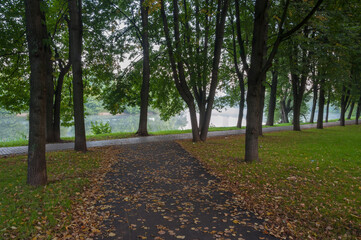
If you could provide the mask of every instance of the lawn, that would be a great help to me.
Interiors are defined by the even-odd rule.
[[[180,141],[181,145],[204,164],[211,171],[227,182],[230,189],[238,194],[244,207],[255,212],[266,220],[266,230],[280,237],[290,236],[299,239],[360,239],[361,233],[361,126],[348,126],[346,127],[332,127],[321,130],[314,129],[297,132],[290,131],[270,133],[260,138],[259,150],[261,162],[248,164],[243,161],[244,153],[244,136],[209,138],[205,143],[193,143],[189,141]]]
[[[92,182],[96,173],[106,166],[105,162],[110,161],[114,150],[109,147],[107,148],[97,148],[87,152],[86,154],[72,151],[52,152],[47,154],[47,168],[49,184],[45,186],[36,188],[26,185],[26,179],[27,169],[26,156],[4,157],[0,158],[0,239],[34,239],[52,239],[56,236],[61,238],[65,237],[64,232],[70,232],[69,226],[77,221],[76,216],[79,212],[76,207],[86,204],[94,204],[91,200],[94,196],[89,196],[97,187]],[[83,222],[77,231],[81,230],[85,236],[90,236],[94,234],[98,231],[88,215],[92,214],[90,209],[86,210],[82,209],[80,215],[90,223]],[[84,197],[85,191],[89,193]]]

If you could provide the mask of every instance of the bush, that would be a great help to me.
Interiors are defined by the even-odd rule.
[[[91,129],[94,135],[95,133],[95,135],[102,134],[111,133],[111,128],[109,122],[105,123],[102,122],[98,123],[98,121],[94,121],[96,122],[91,122]]]

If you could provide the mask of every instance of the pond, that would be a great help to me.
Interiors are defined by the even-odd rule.
[[[85,118],[86,134],[91,136],[91,123],[96,121],[105,123],[109,122],[112,132],[136,132],[139,124],[139,114],[128,114],[112,115],[104,113],[99,115],[90,115]],[[23,139],[27,139],[28,133],[28,120],[27,116],[4,115],[0,115],[0,142],[18,140]],[[148,131],[179,130],[190,129],[191,127],[189,113],[186,111],[181,114],[172,118],[168,121],[162,121],[158,114],[149,114],[148,119]],[[236,126],[238,115],[238,108],[227,108],[219,112],[213,109],[210,126],[213,127],[227,127]],[[74,136],[74,127],[61,127],[61,137],[70,137]],[[339,119],[339,113],[335,111],[331,111],[329,119]],[[244,127],[246,123],[245,117],[244,117],[242,124]],[[246,116],[246,109],[243,114]],[[266,120],[264,117],[264,124]]]

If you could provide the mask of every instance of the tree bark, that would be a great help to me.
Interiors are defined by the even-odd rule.
[[[319,100],[318,111],[317,128],[319,129],[323,129],[323,118],[324,112],[325,94],[324,85],[325,81],[323,78],[320,83],[320,89]]]
[[[310,123],[314,123],[315,112],[317,103],[318,95],[318,85],[315,81],[313,84],[313,102],[312,106],[310,119]]]
[[[46,95],[47,73],[48,66],[47,59],[49,48],[46,44],[48,36],[47,35],[46,21],[44,11],[43,13],[41,4],[45,4],[40,0],[25,0],[25,12],[26,32],[29,52],[30,66],[30,102],[29,125],[28,163],[27,184],[37,186],[47,184],[47,177],[45,151],[46,135]]]
[[[277,94],[278,75],[278,70],[276,69],[275,68],[272,72],[272,80],[270,96],[268,108],[268,112],[266,125],[271,126],[275,125],[274,124],[274,115],[276,106]]]
[[[75,143],[74,150],[79,151],[86,152],[87,150],[85,133],[84,114],[83,84],[82,75],[82,64],[81,60],[82,50],[82,0],[68,0],[68,5],[70,18],[69,41],[69,46],[70,48],[73,78],[73,94],[74,112],[75,134]]]
[[[150,75],[149,49],[148,26],[148,8],[145,4],[144,0],[140,0],[141,9],[142,27],[142,34],[143,56],[143,79],[141,91],[141,101],[140,116],[139,127],[136,135],[144,136],[148,136],[147,126],[148,112],[149,93]]]
[[[262,82],[265,78],[266,72],[263,70],[265,58],[264,53],[268,31],[268,11],[269,5],[267,0],[257,0],[255,6],[255,13],[251,59],[251,66],[249,70],[248,77],[247,106],[247,117],[246,115],[247,122],[246,133],[245,156],[245,162],[259,161],[258,150],[258,144],[260,111],[260,102],[261,98]]]
[[[355,103],[353,100],[352,103],[351,103],[349,112],[347,118],[349,121],[351,119],[355,104]]]

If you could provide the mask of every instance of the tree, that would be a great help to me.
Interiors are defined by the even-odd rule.
[[[40,0],[25,0],[25,14],[26,30],[29,54],[31,74],[30,75],[30,104],[29,127],[28,164],[28,168],[27,183],[35,186],[44,185],[47,183],[46,160],[45,156],[46,112],[46,88],[48,68],[48,60],[47,56],[49,53],[48,38],[44,12],[40,9],[44,9],[44,3]]]
[[[149,96],[150,69],[149,43],[148,34],[148,14],[149,8],[144,0],[140,0],[141,15],[142,27],[142,37],[143,59],[143,71],[142,86],[140,96],[141,99],[140,114],[139,128],[138,129],[137,134],[141,136],[147,136],[148,134],[147,128],[148,108],[149,100],[148,102]]]
[[[81,60],[82,50],[82,0],[68,0],[68,5],[70,18],[69,39],[70,57],[72,66],[73,80],[73,90],[74,112],[75,134],[75,144],[74,149],[77,151],[81,151],[85,152],[87,150],[85,134],[84,115],[83,85],[82,72],[82,64]]]
[[[192,129],[193,141],[205,141],[207,136],[215,94],[218,83],[218,69],[221,56],[221,52],[223,41],[225,23],[229,2],[228,0],[222,1],[218,1],[217,6],[215,22],[214,49],[211,66],[210,81],[208,79],[209,74],[207,70],[208,54],[208,44],[210,29],[209,19],[210,20],[212,6],[206,0],[205,4],[205,8],[204,44],[203,52],[199,47],[200,39],[199,5],[195,6],[195,21],[196,35],[195,40],[191,40],[190,32],[191,32],[189,21],[190,13],[185,0],[183,3],[184,11],[183,23],[184,25],[184,41],[181,40],[180,22],[178,0],[173,0],[172,8],[174,33],[174,40],[172,40],[168,24],[165,5],[164,1],[161,1],[161,14],[169,58],[175,84],[178,91],[182,98],[186,103],[189,109]],[[200,113],[199,126],[197,119],[195,101],[197,103]],[[194,50],[192,42],[197,43]],[[198,64],[203,62],[203,68]],[[185,56],[189,56],[189,60],[184,58]],[[197,0],[196,4],[200,3]]]
[[[255,5],[252,46],[251,63],[248,75],[247,109],[247,122],[246,135],[245,158],[246,162],[258,161],[258,141],[260,121],[262,92],[262,85],[267,71],[271,66],[280,44],[284,40],[300,29],[311,17],[323,1],[319,0],[313,8],[300,23],[296,25],[290,30],[284,33],[284,23],[286,19],[288,6],[290,1],[287,0],[283,8],[283,12],[278,25],[279,32],[271,50],[270,54],[266,60],[265,49],[267,49],[268,29],[268,25],[269,21],[268,16],[269,4],[267,0],[256,0]]]
[[[272,78],[270,96],[269,100],[268,109],[267,120],[266,125],[271,126],[275,125],[274,124],[274,117],[276,106],[277,94],[278,76],[278,68],[276,58],[275,61],[274,67],[272,70]]]

